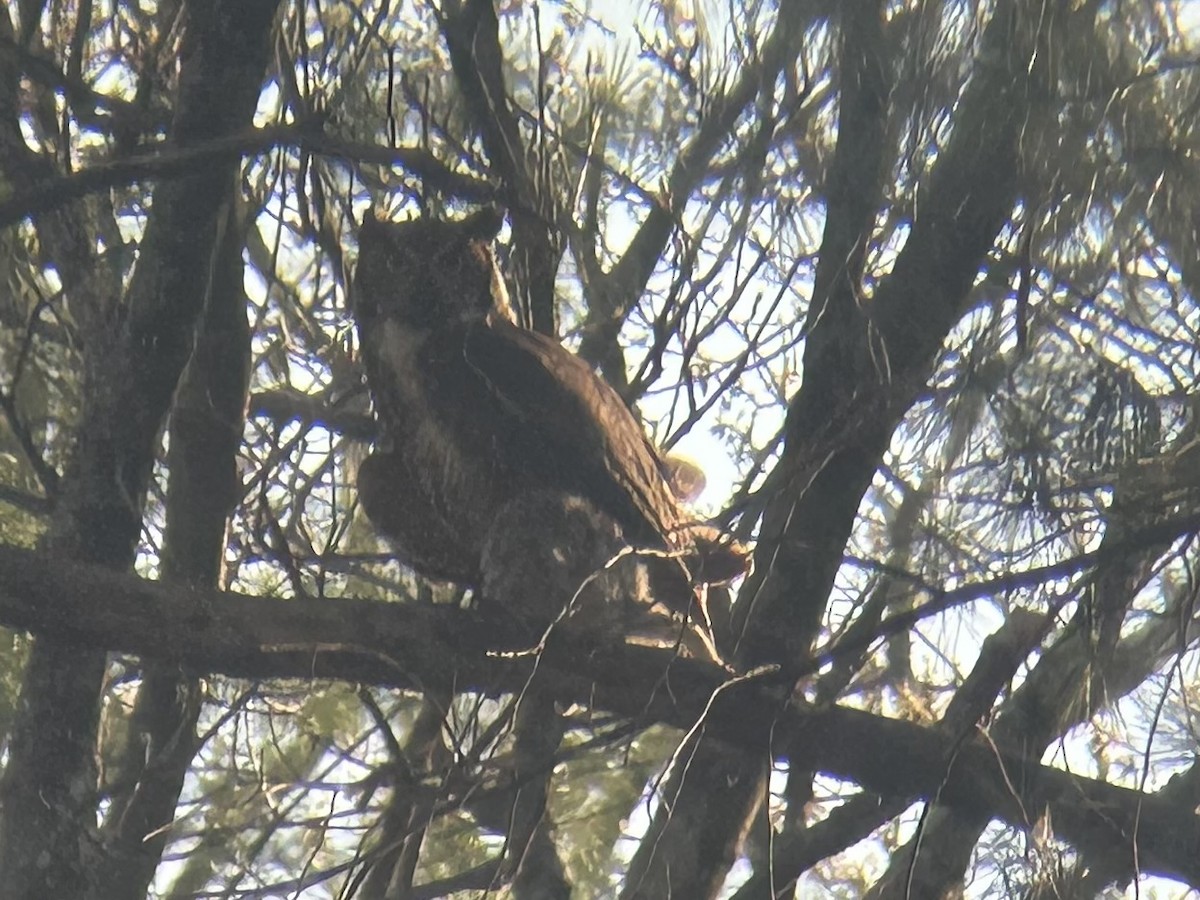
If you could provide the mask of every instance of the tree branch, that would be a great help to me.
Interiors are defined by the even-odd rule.
[[[358,404],[332,400],[324,394],[311,394],[287,386],[251,393],[249,401],[248,416],[252,418],[261,416],[272,420],[277,426],[295,422],[308,426],[319,425],[329,430],[357,440],[370,441],[376,437],[377,429],[374,419],[365,409],[365,390],[362,395],[364,403]]]
[[[66,294],[86,312],[86,346],[76,443],[42,544],[67,559],[85,559],[119,570],[132,565],[143,524],[142,505],[152,477],[159,432],[194,344],[195,327],[206,302],[220,218],[233,193],[236,157],[203,165],[157,190],[140,244],[138,262],[120,301],[115,279],[102,296],[89,274],[98,232],[89,231],[90,216],[71,217],[59,214],[40,218],[39,229],[77,280]],[[7,896],[99,896],[103,853],[96,838],[96,746],[106,659],[101,647],[85,651],[39,638],[30,649],[8,745],[8,761],[0,785],[5,804],[0,823],[0,862]],[[172,138],[180,147],[236,133],[251,122],[267,64],[268,41],[279,0],[223,0],[219,3],[189,4],[181,44]]]
[[[504,79],[498,20],[493,0],[468,0],[463,3],[445,3],[439,17],[455,75],[474,122],[480,131],[490,161],[504,186],[513,224],[513,275],[527,296],[521,298],[527,325],[542,333],[556,337],[556,301],[554,280],[563,253],[557,224],[560,215],[548,168],[535,169],[531,163],[535,153],[546,154],[545,133],[540,131],[544,110],[539,109],[535,120],[544,144],[527,149]]]
[[[359,163],[402,168],[433,183],[444,192],[463,199],[484,202],[496,199],[494,187],[477,178],[453,171],[427,151],[411,148],[389,148],[330,137],[306,124],[301,126],[275,126],[242,130],[237,133],[182,145],[169,142],[127,157],[94,164],[70,175],[41,179],[26,187],[16,187],[10,196],[0,204],[0,228],[16,223],[28,216],[47,212],[88,194],[149,180],[182,179],[214,162],[255,155],[280,146],[290,146],[316,154],[341,158]]]
[[[674,658],[663,649],[631,646],[597,647],[570,639],[551,643],[538,663],[560,700],[596,705],[642,721],[658,721],[689,729],[705,714],[706,734],[761,754],[766,747],[789,747],[817,769],[884,795],[908,794],[987,814],[1025,829],[1048,809],[1061,836],[1092,852],[1138,859],[1139,870],[1200,885],[1200,822],[1191,805],[1069,774],[976,739],[958,741],[946,731],[839,707],[818,710],[792,705],[782,699],[778,682],[766,675],[728,684],[728,675],[710,663]],[[520,647],[511,625],[495,615],[361,600],[274,599],[219,592],[172,589],[131,576],[37,552],[0,546],[0,622],[87,647],[101,647],[177,663],[193,671],[256,678],[328,678],[409,688],[457,678],[457,688],[492,693],[520,686],[535,663],[532,657],[488,653],[488,647]]]
[[[746,650],[751,660],[798,658],[808,653],[861,502],[896,425],[923,386],[938,349],[970,300],[972,284],[1018,196],[1021,133],[1035,87],[1046,80],[1041,61],[1054,52],[1038,52],[1064,29],[1019,15],[1019,0],[1001,3],[986,27],[973,74],[956,109],[955,128],[927,178],[910,234],[889,276],[880,283],[870,303],[870,320],[858,324],[867,331],[858,338],[817,335],[820,329],[840,326],[819,307],[810,308],[811,332],[804,354],[805,383],[789,404],[785,452],[777,468],[779,487],[765,509],[756,555],[760,564],[747,582]]]

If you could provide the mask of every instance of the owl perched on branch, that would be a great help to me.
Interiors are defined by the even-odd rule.
[[[428,577],[479,586],[484,579],[484,557],[494,557],[496,547],[515,548],[526,538],[544,543],[561,535],[513,534],[522,529],[512,510],[547,509],[545,497],[563,497],[563,521],[581,522],[580,502],[611,525],[624,543],[661,554],[649,565],[652,599],[678,612],[696,614],[698,584],[723,582],[745,571],[744,549],[721,539],[716,530],[690,519],[669,484],[670,471],[622,400],[587,364],[548,337],[516,326],[491,246],[503,218],[490,208],[458,222],[424,219],[397,224],[367,218],[360,231],[354,310],[367,377],[381,427],[380,447],[363,463],[359,477],[360,501],[373,524],[392,541],[401,560]],[[506,532],[499,541],[491,532],[499,520]]]

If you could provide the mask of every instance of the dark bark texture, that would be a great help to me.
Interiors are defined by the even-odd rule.
[[[184,854],[178,895],[250,892],[418,900],[469,891],[561,900],[593,890],[631,900],[716,900],[749,867],[735,900],[775,899],[835,877],[865,839],[892,851],[871,899],[954,898],[980,872],[1024,897],[1090,896],[1155,874],[1200,887],[1200,765],[1185,763],[1199,620],[1193,589],[1200,519],[1197,83],[1172,4],[782,0],[760,4],[652,3],[623,51],[605,21],[568,5],[465,0],[280,5],[277,0],[167,0],[102,8],[89,0],[22,0],[0,13],[0,259],[0,385],[0,625],[31,637],[0,659],[0,684],[21,679],[18,705],[0,691],[6,765],[0,780],[0,899],[142,900],[174,851]],[[711,425],[745,480],[711,523],[676,501],[667,455]],[[518,313],[468,324],[449,234],[474,220],[491,223],[471,240],[488,294],[506,279]],[[709,548],[754,544],[752,573],[706,587],[712,631],[692,626],[704,602],[682,580]],[[393,229],[429,230],[409,277],[372,262],[371,236]],[[373,347],[365,299],[419,305],[422,317]],[[1057,741],[1102,766],[1121,760],[1095,779],[1040,762]],[[916,834],[901,846],[895,824],[915,804],[925,805]],[[592,416],[574,394],[597,391],[596,372],[612,386]],[[1030,845],[1023,882],[1004,867]],[[322,821],[309,802],[324,790],[335,801]]]
[[[331,679],[401,687],[453,683],[460,689],[499,694],[520,690],[535,667],[549,675],[543,683],[559,703],[582,702],[645,721],[661,721],[688,731],[703,717],[706,733],[753,756],[766,747],[784,748],[817,771],[856,782],[868,790],[892,796],[934,798],[951,807],[1025,826],[1029,809],[1047,810],[1060,834],[1087,853],[1110,854],[1113,861],[1137,861],[1142,872],[1200,881],[1200,824],[1191,782],[1153,795],[1044,766],[1011,747],[945,730],[840,707],[817,709],[785,702],[789,688],[769,672],[729,684],[730,674],[708,662],[680,659],[671,649],[603,644],[565,638],[548,644],[541,656],[497,654],[508,631],[512,650],[528,646],[503,617],[477,615],[450,608],[426,608],[350,600],[281,600],[171,587],[29,551],[0,548],[0,623],[85,646],[104,646],[189,670],[252,678]],[[1149,647],[1129,647],[1130,656],[1146,657]],[[671,671],[670,692],[662,687],[666,671]]]
[[[209,296],[212,270],[231,202],[236,160],[213,163],[157,190],[135,273],[125,298],[103,297],[105,316],[92,311],[84,373],[85,402],[72,461],[65,476],[45,546],[50,553],[122,570],[131,566],[142,525],[142,507],[161,430],[181,374],[192,353],[196,328]],[[0,794],[0,870],[5,873],[0,892],[11,898],[107,896],[98,881],[103,855],[95,830],[96,790],[95,760],[100,688],[105,666],[104,651],[52,639],[35,641],[27,666]],[[248,126],[259,95],[276,2],[188,3],[172,137],[180,147]]]
[[[223,569],[227,521],[242,492],[234,458],[241,443],[249,375],[250,341],[241,251],[245,240],[245,222],[234,207],[221,225],[221,238],[216,246],[209,297],[192,356],[177,391],[168,426],[170,446],[167,457],[169,475],[161,578],[166,582],[192,587],[219,588]],[[198,745],[195,728],[202,701],[199,679],[171,665],[150,660],[144,668],[125,747],[117,750],[118,783],[110,785],[111,805],[102,834],[108,856],[108,881],[98,893],[113,898],[144,898],[166,845],[184,779]]]

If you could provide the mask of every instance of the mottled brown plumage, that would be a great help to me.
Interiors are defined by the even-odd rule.
[[[370,519],[393,541],[402,559],[429,577],[479,584],[481,556],[498,513],[508,502],[537,491],[581,497],[614,521],[629,544],[674,553],[703,580],[722,581],[743,571],[745,554],[688,518],[669,485],[666,466],[618,395],[583,362],[550,338],[515,326],[490,246],[501,220],[493,210],[454,223],[427,220],[390,225],[368,217],[361,230],[354,303],[363,357],[383,436],[379,450],[366,461],[360,475],[360,497]],[[692,603],[687,597],[658,598],[679,609]]]

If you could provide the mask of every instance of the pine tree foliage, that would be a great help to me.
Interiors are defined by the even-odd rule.
[[[0,626],[0,898],[293,897],[1023,897],[1180,896],[1200,888],[1196,570],[1200,547],[1200,15],[1190,2],[707,0],[207,0],[19,0],[0,11]],[[366,216],[460,218],[486,204],[506,210],[497,250],[521,324],[559,338],[615,387],[662,451],[698,461],[708,483],[695,508],[754,550],[754,571],[710,597],[729,671],[608,637],[532,647],[471,587],[429,582],[398,563],[359,510],[355,477],[376,433],[351,321],[358,226]]]

